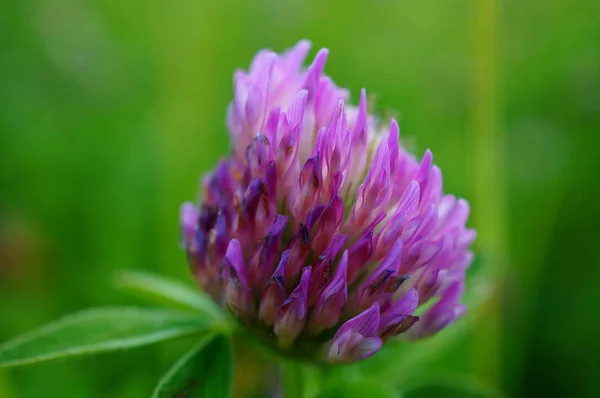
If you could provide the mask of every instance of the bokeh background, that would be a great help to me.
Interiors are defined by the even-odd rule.
[[[351,88],[355,99],[362,86],[376,99],[375,111],[399,117],[403,137],[419,154],[429,147],[445,174],[445,189],[470,200],[473,210],[470,225],[479,229],[478,260],[495,289],[476,325],[427,364],[431,369],[462,373],[516,397],[600,397],[600,250],[598,204],[600,161],[600,3],[593,1],[494,0],[242,1],[3,0],[0,6],[0,342],[68,312],[89,306],[137,302],[111,287],[111,274],[118,268],[137,268],[151,270],[192,282],[178,244],[178,206],[183,200],[195,198],[198,176],[228,151],[224,109],[232,96],[232,74],[235,68],[247,67],[255,51],[266,46],[280,51],[304,37],[332,51],[326,71],[341,85]],[[0,397],[147,397],[157,379],[183,351],[179,343],[166,343],[129,352],[0,371]],[[419,396],[451,396],[430,389]]]

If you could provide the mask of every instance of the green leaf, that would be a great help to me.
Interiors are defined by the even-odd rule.
[[[116,284],[119,288],[141,294],[150,296],[199,311],[215,319],[221,320],[225,320],[227,315],[212,299],[198,289],[194,289],[182,282],[161,276],[141,271],[128,270],[118,271],[116,278]]]
[[[505,394],[493,386],[474,376],[455,372],[442,372],[430,371],[416,374],[404,383],[402,388],[407,397],[427,397],[431,396],[460,397],[506,398]]]
[[[301,363],[294,362],[289,360],[282,360],[280,363],[280,370],[283,393],[283,397],[288,398],[312,398],[317,397],[320,385],[320,369]]]
[[[232,374],[232,358],[229,340],[224,336],[207,335],[192,349],[183,356],[163,377],[159,382],[151,398],[170,398],[175,397],[198,398],[227,398],[231,396]]]
[[[68,357],[94,354],[111,351],[127,349],[206,330],[212,325],[194,313],[160,309],[126,308],[98,308],[85,310],[57,320],[45,326],[0,345],[0,367],[15,366]]]
[[[286,398],[304,398],[304,389],[306,384],[304,380],[304,373],[301,366],[288,361],[282,361],[280,364],[280,371],[282,382],[283,396]]]
[[[360,398],[364,397],[375,398],[399,398],[399,394],[387,388],[380,383],[363,379],[361,380],[354,380],[350,381],[346,380],[340,383],[331,384],[317,397],[322,398],[348,398],[355,397]]]

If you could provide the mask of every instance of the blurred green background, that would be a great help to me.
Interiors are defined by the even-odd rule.
[[[446,191],[468,198],[474,211],[469,225],[479,229],[478,259],[497,288],[476,326],[428,365],[434,371],[454,371],[477,378],[515,397],[599,397],[600,364],[600,262],[598,218],[600,118],[600,3],[596,1],[489,0],[239,1],[4,0],[0,6],[0,342],[61,315],[88,306],[137,302],[110,287],[111,272],[120,268],[142,268],[191,281],[178,242],[178,208],[181,201],[195,198],[198,176],[228,151],[224,109],[232,96],[233,69],[248,66],[255,51],[266,46],[280,51],[304,37],[332,51],[326,72],[356,95],[362,86],[376,98],[376,112],[398,115],[404,139],[410,139],[418,153],[429,147],[444,172]],[[147,397],[157,379],[182,352],[183,344],[177,342],[92,358],[0,371],[0,397]],[[445,396],[431,389],[421,392],[421,396]]]

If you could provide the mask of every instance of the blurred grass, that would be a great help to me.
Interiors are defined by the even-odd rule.
[[[598,193],[600,105],[600,31],[598,2],[457,0],[444,2],[401,0],[207,2],[175,1],[7,0],[0,5],[0,330],[0,341],[68,312],[88,306],[133,301],[109,288],[110,273],[119,268],[144,268],[189,281],[186,263],[178,248],[178,206],[183,200],[194,199],[199,175],[226,153],[225,108],[232,94],[232,70],[247,66],[258,48],[269,47],[280,50],[305,37],[332,50],[327,72],[356,96],[362,86],[377,98],[376,111],[398,115],[404,139],[409,139],[420,154],[429,146],[444,173],[445,189],[470,200],[483,263],[493,267],[499,295],[480,326],[431,364],[431,368],[478,376],[512,396],[600,396],[595,376],[600,370],[600,320],[594,316],[600,303],[598,239]],[[0,397],[146,397],[157,379],[186,348],[182,343],[172,342],[163,346],[82,360],[0,372]]]
[[[471,45],[470,65],[471,69],[468,123],[473,185],[471,192],[475,206],[472,212],[472,222],[477,231],[477,244],[481,252],[486,254],[485,275],[495,282],[491,298],[486,304],[487,317],[474,332],[472,348],[473,354],[471,368],[473,373],[483,378],[492,385],[498,385],[504,340],[501,335],[502,324],[501,297],[506,265],[505,259],[508,255],[506,244],[506,221],[505,199],[506,195],[505,168],[503,161],[504,134],[499,131],[498,120],[498,103],[497,96],[499,81],[497,70],[498,42],[498,31],[502,15],[498,2],[494,0],[484,1],[472,0],[470,6],[469,38]]]

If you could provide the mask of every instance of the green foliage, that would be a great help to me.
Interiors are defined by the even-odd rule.
[[[180,305],[197,311],[208,316],[214,320],[224,322],[226,315],[214,302],[211,298],[201,292],[195,287],[191,287],[179,281],[159,275],[141,271],[128,270],[118,271],[115,279],[117,287],[126,290],[143,295],[152,297],[160,301],[166,301],[167,303]]]
[[[207,320],[195,314],[170,310],[134,308],[96,308],[83,311],[63,318],[5,343],[0,346],[0,367],[15,366],[68,357],[89,355],[132,348],[207,330],[210,326]]]
[[[283,395],[286,398],[315,398],[319,392],[321,380],[319,373],[319,369],[290,361],[282,361],[280,364],[280,370]]]
[[[364,379],[358,380],[346,380],[337,384],[332,383],[325,386],[324,390],[318,396],[318,398],[360,398],[364,397],[375,398],[400,398],[400,393],[389,389],[384,385],[375,381]]]
[[[178,246],[177,209],[182,201],[194,199],[199,174],[208,170],[227,151],[228,141],[224,120],[227,103],[232,98],[232,70],[247,66],[256,50],[267,46],[279,51],[303,37],[332,50],[326,70],[339,85],[350,88],[354,102],[362,86],[375,98],[373,110],[398,115],[404,142],[419,154],[429,146],[444,174],[445,191],[467,198],[476,214],[469,224],[481,231],[499,217],[506,227],[501,253],[477,253],[504,270],[509,278],[489,281],[503,294],[500,308],[479,310],[478,324],[488,323],[488,313],[501,312],[501,322],[491,325],[502,338],[486,341],[487,331],[474,329],[469,316],[436,338],[415,344],[391,344],[373,358],[343,372],[339,379],[373,378],[401,385],[437,368],[478,375],[514,396],[600,396],[597,377],[599,318],[594,316],[600,303],[598,233],[598,193],[600,102],[600,59],[598,49],[600,2],[533,1],[358,1],[247,1],[231,6],[230,2],[132,2],[51,0],[35,2],[10,0],[0,2],[0,223],[0,342],[71,308],[120,303],[123,298],[99,281],[122,266],[148,269],[177,279],[188,275],[188,267]],[[138,398],[152,387],[151,377],[168,368],[173,359],[165,346],[131,352],[123,362],[102,358],[86,367],[70,363],[0,371],[0,398],[72,397],[83,398],[114,396],[105,386],[118,385],[120,398]],[[499,7],[491,13],[498,37],[490,41],[473,28],[478,9],[494,3]],[[505,205],[502,214],[489,208],[478,192],[491,186],[491,194]],[[503,172],[500,181],[475,159],[501,156],[494,168]],[[417,389],[404,396],[446,396],[447,390]],[[298,377],[316,388],[320,379],[304,369]],[[480,116],[497,135],[495,139],[477,128]],[[495,103],[481,102],[476,87],[489,99],[496,93]],[[490,65],[493,73],[479,74],[480,65]],[[478,134],[485,135],[488,144],[480,148]],[[490,376],[481,359],[495,369]],[[315,398],[310,390],[301,398]],[[481,176],[490,181],[480,187]],[[477,286],[469,282],[467,293]]]
[[[104,352],[124,350],[186,335],[204,333],[198,344],[174,364],[159,382],[153,394],[152,398],[162,398],[178,396],[227,398],[231,395],[232,375],[232,355],[229,338],[218,333],[230,331],[233,325],[227,316],[207,297],[174,280],[141,272],[126,271],[119,274],[117,279],[119,287],[142,293],[197,310],[193,312],[175,310],[140,308],[94,308],[68,316],[0,345],[0,367],[10,367],[69,357],[98,354]]]
[[[163,377],[159,382],[151,398],[169,398],[183,396],[190,398],[227,398],[231,395],[232,372],[232,358],[229,340],[224,336],[207,335],[193,348],[182,357]]]
[[[428,372],[422,373],[405,381],[402,389],[404,393],[404,398],[415,398],[436,396],[451,397],[476,398],[508,398],[496,388],[473,376],[451,372],[441,372],[433,370]]]

